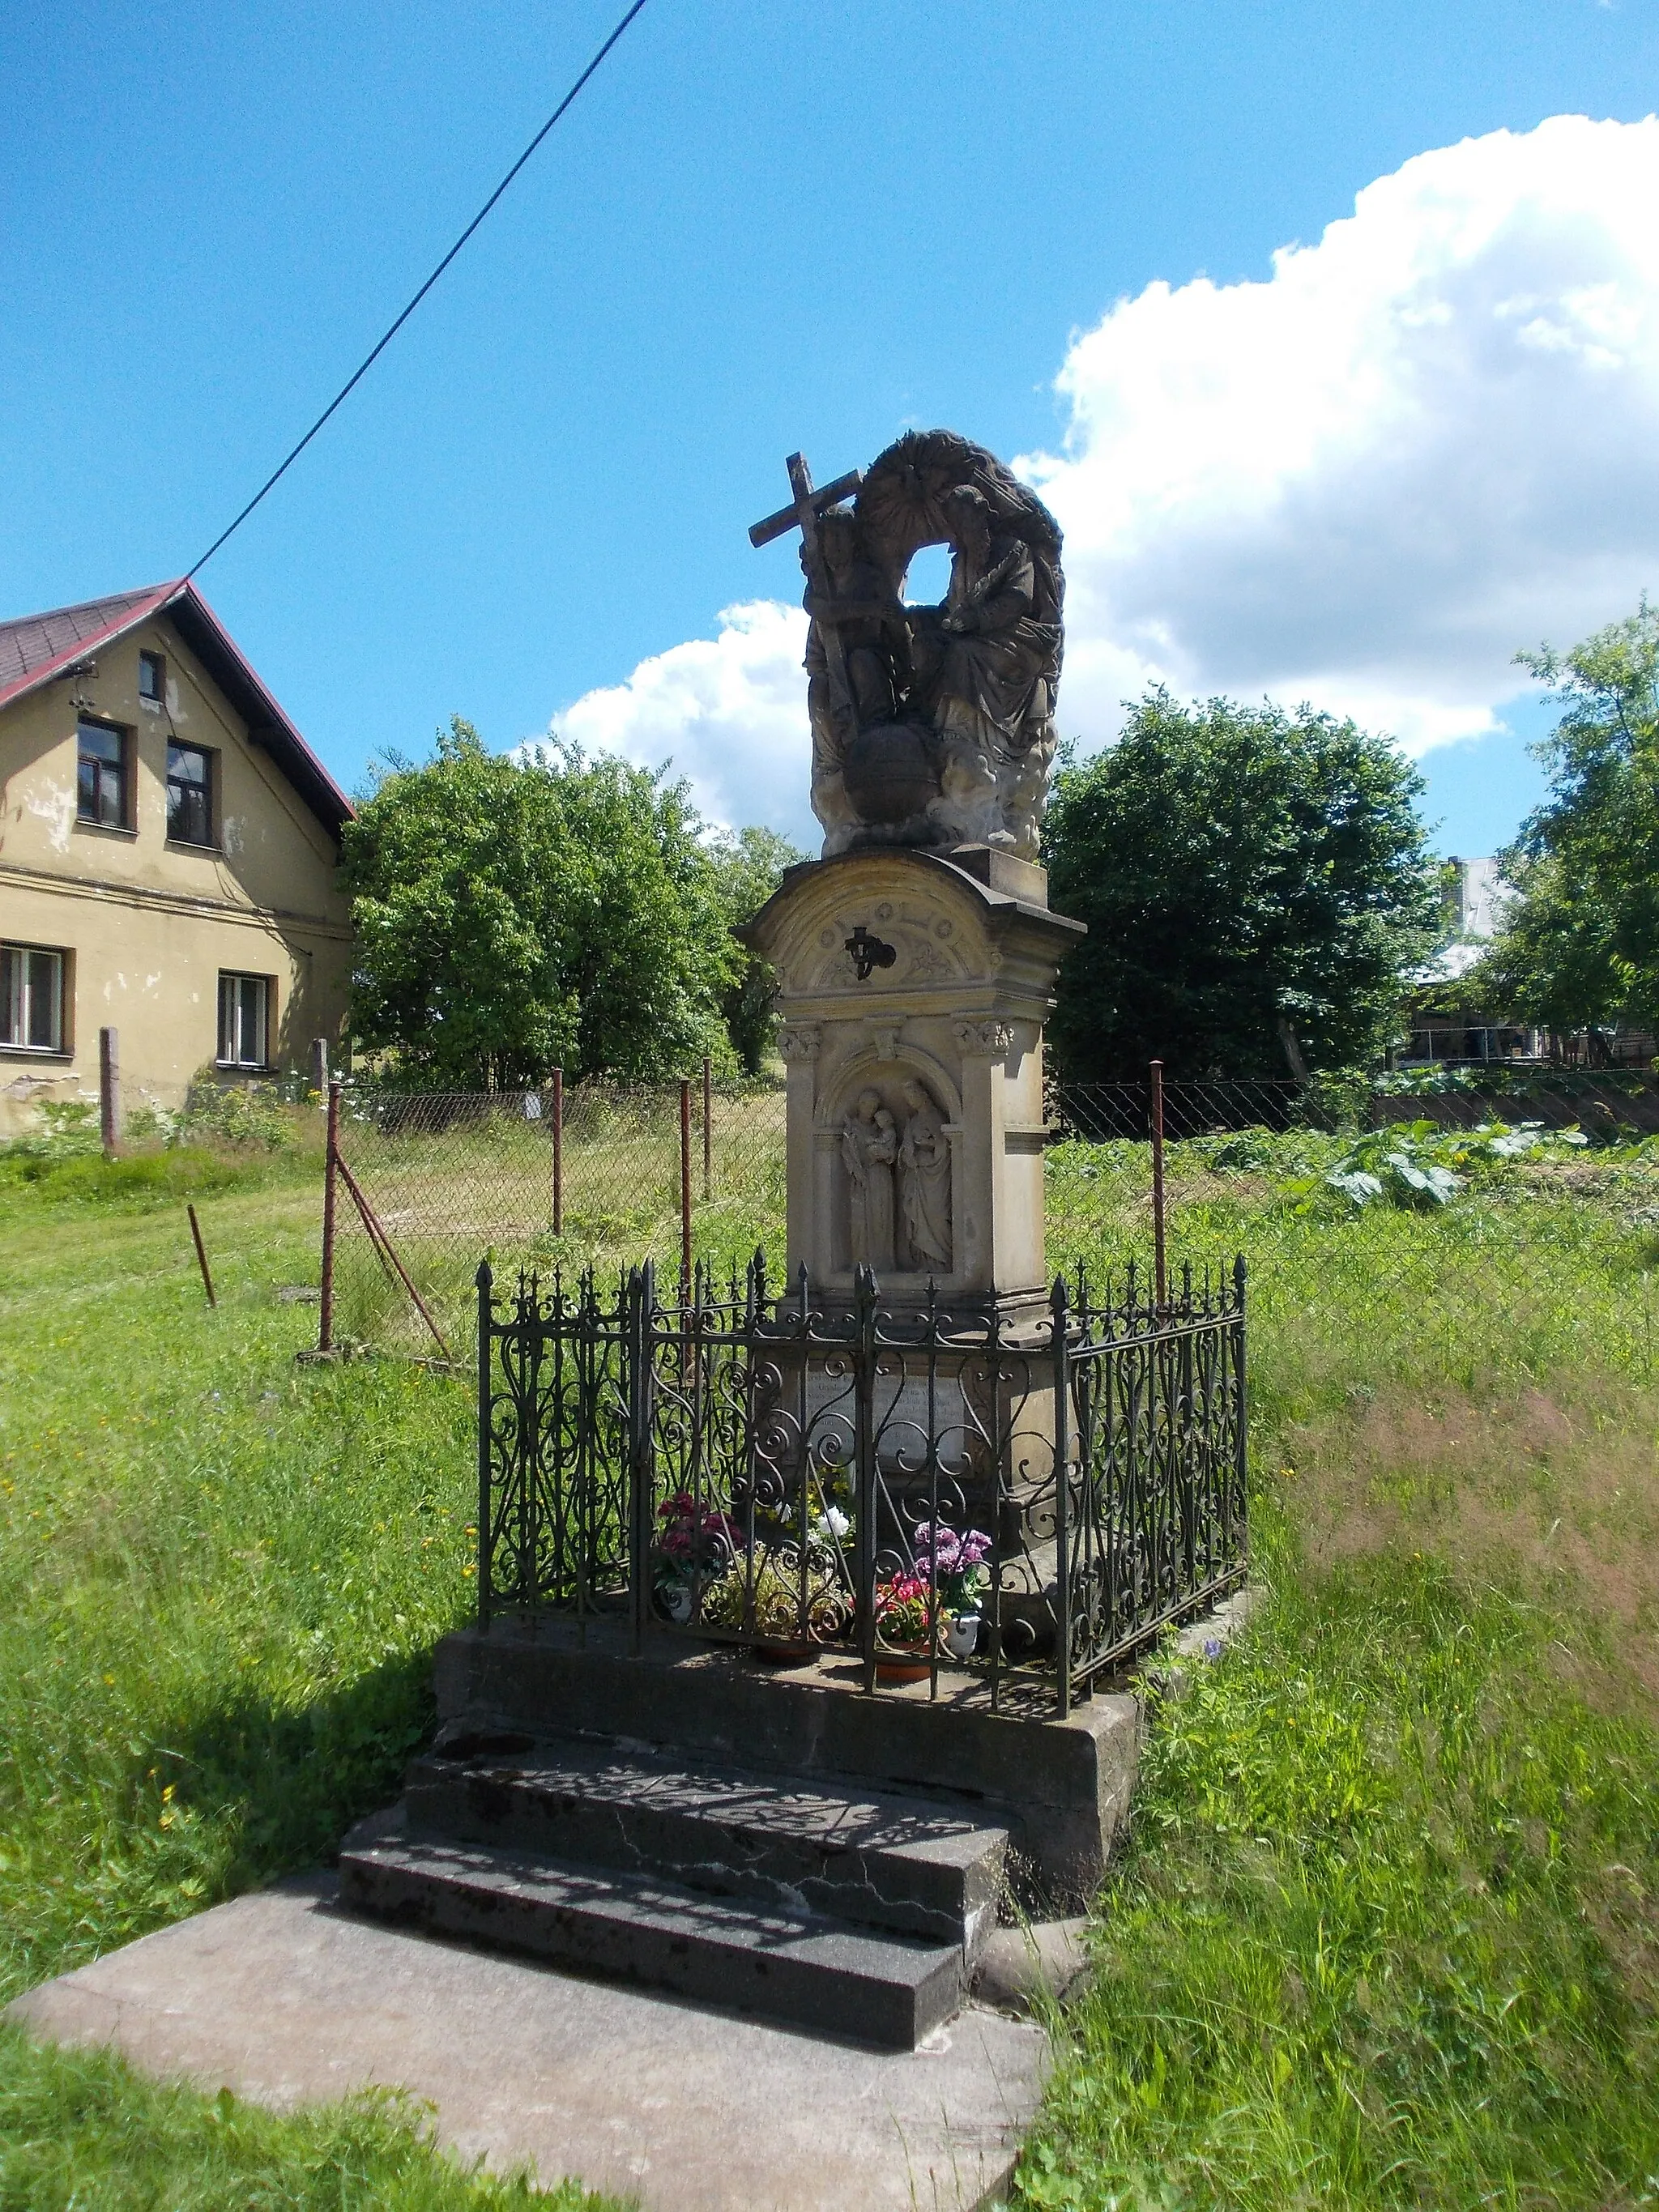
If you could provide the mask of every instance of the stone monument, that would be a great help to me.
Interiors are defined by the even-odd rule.
[[[951,432],[907,433],[871,466],[817,490],[799,454],[788,460],[793,503],[750,530],[757,546],[798,527],[810,625],[806,655],[814,810],[825,831],[822,860],[792,870],[746,933],[775,972],[787,1089],[788,1264],[792,1278],[805,1264],[820,1296],[849,1297],[857,1268],[872,1268],[889,1308],[919,1304],[933,1291],[960,1315],[1028,1307],[1044,1296],[1042,1036],[1060,960],[1084,926],[1049,912],[1038,840],[1055,745],[1054,709],[1062,648],[1060,532],[1042,503],[988,452]],[[907,605],[903,582],[916,551],[935,543],[951,549],[951,585],[939,605]]]

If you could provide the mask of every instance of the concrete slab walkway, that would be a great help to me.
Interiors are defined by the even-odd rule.
[[[442,2140],[502,2171],[528,2160],[549,2185],[567,2175],[641,2201],[649,2212],[865,2212],[887,2207],[964,2212],[997,2193],[1038,2101],[1048,2051],[1040,2027],[972,2007],[913,2054],[871,2051],[366,1923],[336,1909],[334,1875],[318,1874],[235,1900],[144,1939],[27,1994],[9,2016],[52,2040],[115,2046],[142,2069],[280,2107],[336,2099],[367,2085],[401,2086],[433,2105]]]

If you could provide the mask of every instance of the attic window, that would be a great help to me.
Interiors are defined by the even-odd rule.
[[[150,712],[161,712],[165,701],[165,659],[162,655],[141,650],[138,658],[138,693],[141,704]]]
[[[128,817],[128,763],[127,734],[123,729],[82,720],[77,726],[77,809],[80,820],[106,828],[125,830],[131,827]]]
[[[169,842],[205,847],[213,846],[212,756],[201,749],[169,744],[167,750],[167,836]]]

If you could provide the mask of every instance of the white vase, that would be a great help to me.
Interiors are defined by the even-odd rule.
[[[945,1627],[943,1640],[945,1650],[952,1658],[965,1659],[972,1656],[977,1646],[981,1624],[981,1615],[976,1612],[963,1612],[951,1618]]]
[[[694,1591],[692,1583],[688,1580],[676,1577],[660,1585],[660,1594],[664,1610],[669,1620],[678,1625],[684,1625],[691,1619],[694,1604]]]

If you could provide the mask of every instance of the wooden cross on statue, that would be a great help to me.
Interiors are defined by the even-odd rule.
[[[826,601],[830,596],[830,581],[821,553],[819,520],[823,513],[858,490],[863,480],[861,470],[849,471],[818,490],[813,487],[810,468],[799,453],[788,456],[787,465],[793,497],[792,504],[750,527],[751,544],[757,550],[797,526],[801,533],[804,565],[811,592]],[[828,621],[818,624],[827,665],[839,701],[851,711],[852,702],[842,643],[836,623]]]

